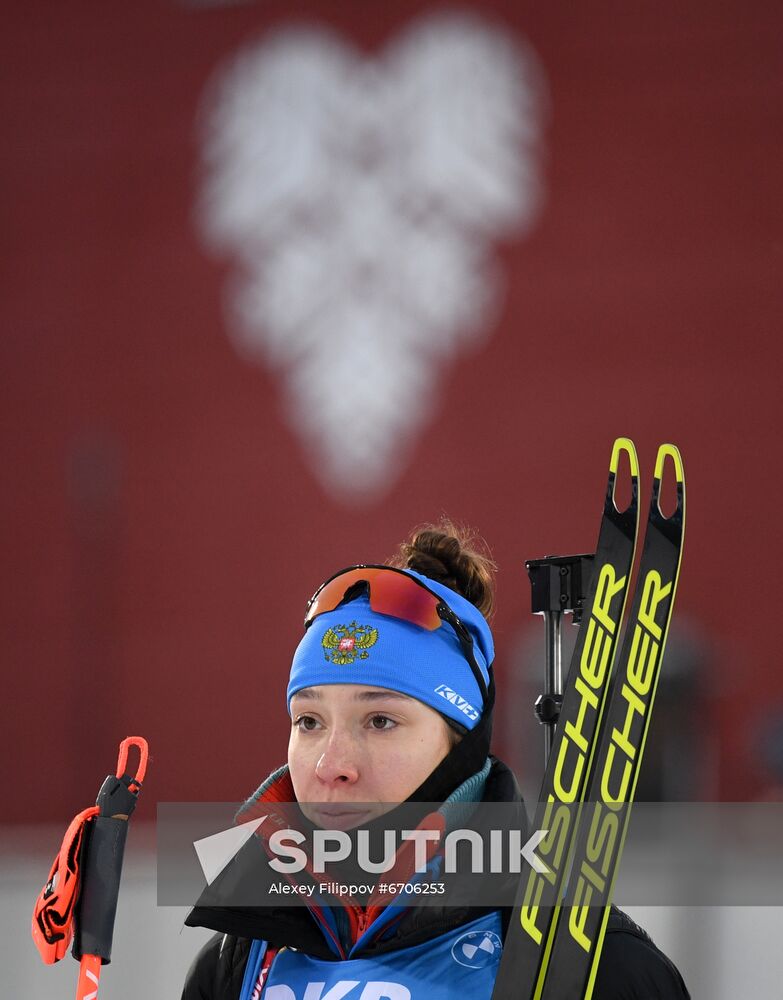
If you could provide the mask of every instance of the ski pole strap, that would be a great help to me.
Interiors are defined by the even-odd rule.
[[[99,809],[95,806],[81,812],[71,822],[66,832],[59,852],[54,859],[47,881],[36,901],[32,921],[32,937],[45,964],[53,964],[61,959],[67,951],[73,934],[73,916],[80,883],[80,862],[83,837],[88,822],[99,814]]]

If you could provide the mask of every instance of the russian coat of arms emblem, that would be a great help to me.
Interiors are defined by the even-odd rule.
[[[337,665],[345,665],[354,663],[356,659],[366,659],[370,656],[368,651],[376,642],[378,638],[378,630],[367,626],[359,625],[355,620],[348,625],[339,625],[328,629],[322,638],[322,645],[326,659]]]

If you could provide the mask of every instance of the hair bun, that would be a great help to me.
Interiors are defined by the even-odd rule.
[[[438,524],[428,524],[415,529],[408,540],[402,542],[396,555],[389,561],[392,566],[412,569],[455,590],[477,607],[486,618],[491,617],[494,609],[494,574],[497,567],[491,558],[484,542],[473,532],[444,518]]]

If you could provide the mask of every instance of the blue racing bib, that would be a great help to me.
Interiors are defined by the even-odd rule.
[[[365,959],[358,958],[332,962],[318,959],[287,949],[281,950],[274,959],[262,996],[263,1000],[452,1000],[456,997],[484,1000],[490,999],[502,951],[500,913],[494,912],[438,937],[415,946]]]

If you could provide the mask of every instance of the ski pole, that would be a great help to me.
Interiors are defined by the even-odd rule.
[[[36,902],[32,922],[32,936],[44,962],[51,964],[61,959],[73,940],[72,954],[80,963],[76,1000],[97,1000],[101,966],[110,963],[114,925],[128,824],[144,780],[148,759],[148,745],[143,737],[129,737],[120,744],[116,774],[106,777],[97,796],[96,805],[77,815],[68,828],[60,851],[55,858],[48,880]],[[127,773],[128,750],[135,745],[140,757],[134,777]]]

